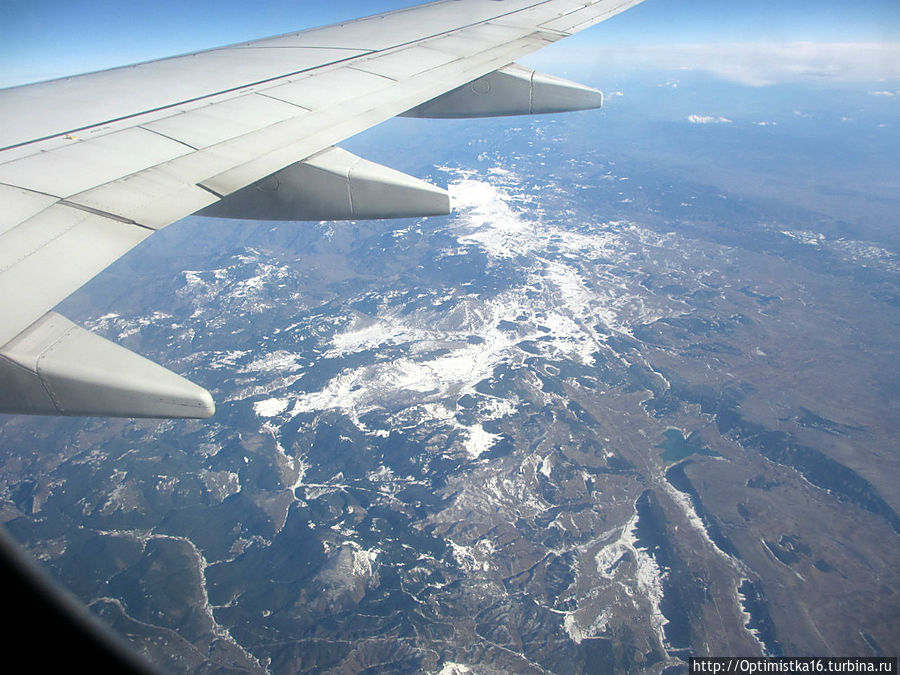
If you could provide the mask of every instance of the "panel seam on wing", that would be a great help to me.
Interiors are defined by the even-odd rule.
[[[131,225],[155,231],[155,229],[130,219],[105,211],[64,199],[61,199],[58,204],[110,219],[124,224]]]
[[[52,403],[59,413],[65,415],[65,409],[61,402],[53,390],[49,382],[44,376],[41,366],[41,362],[66,338],[71,334],[79,329],[74,325],[61,335],[52,343],[42,350],[35,361],[35,372]]]
[[[137,126],[139,128],[185,146],[195,152],[201,149],[182,140],[153,128],[141,124]]]

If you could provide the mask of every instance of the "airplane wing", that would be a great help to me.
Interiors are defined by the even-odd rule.
[[[632,7],[643,0],[443,0],[327,27],[94,73],[0,90],[0,412],[139,417],[208,417],[215,411],[211,395],[202,388],[152,362],[83,329],[52,310],[57,303],[154,232],[194,212],[237,218],[296,220],[400,217],[449,213],[446,191],[336,148],[341,141],[394,116],[465,117],[552,112],[598,107],[601,92],[517,66],[516,59]]]

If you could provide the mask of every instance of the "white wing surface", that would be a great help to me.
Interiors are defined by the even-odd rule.
[[[0,412],[148,417],[208,417],[215,407],[207,391],[127,350],[89,333],[52,311],[55,305],[153,232],[197,211],[221,216],[289,220],[399,217],[448,213],[450,201],[443,190],[333,147],[345,139],[394,116],[465,117],[573,110],[599,106],[600,92],[516,66],[516,59],[638,4],[641,0],[445,0],[335,25],[198,53],[0,91]]]

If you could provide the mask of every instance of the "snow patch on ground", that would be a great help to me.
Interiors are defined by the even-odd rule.
[[[742,624],[745,629],[758,644],[762,653],[764,654],[768,653],[765,645],[760,634],[759,630],[750,626],[753,617],[746,611],[745,607],[748,600],[747,596],[740,591],[740,587],[749,579],[745,578],[740,578],[735,588],[736,601],[741,613],[742,619]]]
[[[200,477],[206,489],[217,502],[221,502],[228,497],[241,491],[241,485],[238,473],[227,471],[212,471],[204,469],[200,473]]]
[[[470,667],[466,666],[466,665],[453,662],[445,662],[437,675],[468,675],[473,672]]]
[[[665,491],[678,506],[684,515],[691,527],[698,532],[706,543],[710,547],[723,558],[731,563],[735,562],[731,556],[719,548],[712,539],[705,525],[696,510],[689,496],[678,490],[667,481],[664,481]]]
[[[262,354],[243,367],[240,372],[245,373],[264,371],[275,372],[280,373],[288,371],[292,372],[301,368],[300,361],[304,359],[301,355],[292,353],[285,350],[278,350],[273,352]]]
[[[228,400],[253,400],[254,414],[265,419],[335,410],[343,413],[364,433],[385,436],[391,428],[433,423],[457,429],[460,449],[475,460],[500,438],[484,429],[483,422],[514,414],[520,402],[492,397],[477,390],[477,384],[491,379],[499,365],[518,368],[536,355],[548,361],[572,361],[591,367],[610,333],[630,334],[633,327],[684,312],[678,301],[651,295],[621,269],[635,256],[653,257],[654,248],[671,248],[673,235],[659,234],[625,221],[566,226],[525,215],[535,198],[514,173],[498,168],[481,180],[472,173],[447,168],[457,211],[448,228],[457,241],[444,254],[466,256],[474,246],[486,251],[489,266],[516,256],[516,265],[525,273],[521,282],[493,294],[476,294],[458,286],[421,292],[411,300],[404,293],[382,295],[374,316],[354,311],[324,325],[317,358],[282,349],[257,354],[238,371],[255,375],[251,385],[236,389]],[[242,287],[282,278],[253,250],[241,260],[240,276],[257,271]],[[318,357],[348,364],[311,389],[294,389],[295,383],[317,381],[305,377]],[[226,270],[186,274],[186,281],[213,294],[232,283]],[[387,413],[389,428],[368,429],[363,420],[369,413]],[[469,395],[476,408],[457,409],[457,400]],[[223,359],[235,360],[244,355],[223,353]],[[261,373],[272,373],[269,379],[257,377]]]
[[[632,604],[639,598],[649,605],[649,622],[662,645],[666,645],[664,628],[668,621],[660,609],[664,594],[663,583],[667,573],[647,551],[637,546],[637,529],[639,517],[635,508],[635,513],[618,533],[614,530],[601,536],[601,541],[611,540],[601,546],[594,557],[596,574],[605,582],[617,584]],[[596,636],[604,630],[609,620],[609,614],[604,609],[597,616],[580,617],[577,610],[566,615],[563,626],[570,638],[577,643]]]
[[[467,452],[472,459],[476,459],[483,453],[490,449],[493,445],[500,437],[499,435],[490,433],[485,430],[481,424],[466,427],[469,438],[465,441],[465,448]]]
[[[253,404],[256,415],[263,417],[273,417],[282,413],[287,407],[289,403],[289,399],[270,398],[262,401],[258,401]]]

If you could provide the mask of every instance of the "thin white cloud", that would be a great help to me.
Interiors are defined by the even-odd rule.
[[[900,79],[900,43],[800,43],[683,44],[624,47],[586,47],[577,49],[579,63],[600,63],[605,71],[644,69],[695,71],[707,72],[728,80],[752,86],[764,86],[778,83],[817,80],[876,82]],[[555,58],[571,62],[573,52],[561,49]]]
[[[882,90],[878,91],[871,91],[871,95],[883,97],[894,97],[900,95],[900,91],[895,91]]]
[[[708,116],[692,114],[688,118],[689,122],[696,124],[725,124],[732,123],[732,120],[721,116]]]

